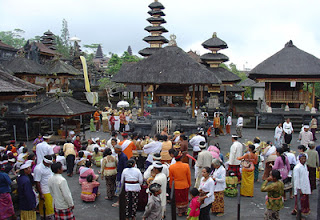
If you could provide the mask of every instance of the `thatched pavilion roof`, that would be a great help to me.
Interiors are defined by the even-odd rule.
[[[71,97],[65,97],[61,96],[59,97],[51,98],[48,100],[38,105],[33,107],[26,112],[27,115],[33,117],[70,117],[87,114],[90,114],[96,110],[96,108],[90,105],[81,102]]]
[[[47,74],[47,71],[46,67],[32,60],[26,59],[28,58],[17,57],[11,60],[12,61],[7,62],[5,67],[7,68],[15,74],[37,74],[41,75],[43,74]]]
[[[316,57],[296,47],[290,39],[283,49],[278,52],[265,60],[249,72],[249,78],[253,79],[262,78],[286,78],[290,77],[301,78],[320,78],[320,60]]]
[[[157,51],[151,56],[136,63],[123,66],[117,74],[113,77],[112,81],[127,84],[162,84],[175,85],[179,84],[190,85],[202,85],[221,84],[221,80],[214,75],[204,66],[196,61],[180,48],[175,46],[168,46]]]
[[[58,60],[53,61],[52,63],[48,65],[48,74],[62,74],[75,75],[79,75],[82,73],[79,70],[70,65],[69,65],[62,61],[58,59]]]
[[[261,88],[264,88],[265,87],[265,83],[264,82],[260,82],[258,83],[253,80],[249,78],[248,78],[243,81],[237,84],[238,86],[245,87]]]
[[[235,74],[228,70],[222,67],[216,67],[214,68],[208,67],[206,68],[214,74],[212,75],[214,75],[224,83],[235,82],[240,82],[241,80],[241,78]]]
[[[0,40],[0,49],[8,50],[11,51],[16,52],[19,50],[9,45],[4,43]]]

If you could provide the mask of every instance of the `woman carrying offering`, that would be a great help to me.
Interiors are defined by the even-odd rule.
[[[217,217],[225,215],[224,214],[224,191],[226,187],[226,171],[224,167],[219,159],[214,159],[212,163],[213,166],[215,170],[213,173],[212,178],[215,182],[214,198],[215,198],[214,202],[212,204],[211,210],[213,213],[217,213]]]

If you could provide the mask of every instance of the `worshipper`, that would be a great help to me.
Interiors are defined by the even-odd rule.
[[[92,158],[94,164],[98,167],[102,166],[101,165],[101,161],[103,157],[103,153],[99,151],[99,149],[100,148],[96,147],[95,146]]]
[[[290,182],[290,180],[288,177],[288,176],[290,169],[290,164],[288,158],[283,154],[284,152],[283,148],[277,148],[276,151],[277,157],[274,163],[274,165],[272,165],[272,169],[274,170],[278,170],[280,172],[283,183],[286,184]],[[284,194],[284,200],[286,200],[286,194]]]
[[[282,123],[278,123],[277,127],[275,129],[275,133],[274,137],[275,141],[274,144],[275,142],[275,147],[281,147],[282,145],[282,138],[283,132]]]
[[[84,166],[86,162],[86,158],[84,156],[84,152],[82,151],[80,151],[78,155],[78,157],[75,162],[76,166],[76,173],[79,174],[79,171],[80,167]],[[69,175],[72,176],[72,173]]]
[[[219,135],[223,135],[224,137],[224,133],[223,129],[224,123],[223,125],[224,121],[224,117],[222,112],[220,112],[219,115],[220,119],[219,134]]]
[[[51,136],[47,135],[46,135],[44,136],[43,137],[44,141],[38,144],[37,143],[36,150],[37,160],[37,164],[41,164],[45,155],[50,155],[54,154],[52,147],[48,144],[50,140]]]
[[[288,174],[288,178],[287,182],[284,186],[285,191],[284,192],[284,198],[286,198],[286,192],[289,191],[290,195],[290,199],[293,199],[292,183],[292,179],[293,171],[294,168],[297,163],[296,159],[295,154],[290,151],[290,147],[286,144],[284,142],[282,149],[283,147],[284,154],[288,159],[290,165],[290,169]]]
[[[260,142],[261,142],[259,137],[255,137],[253,141],[254,143],[255,148],[254,152],[256,153],[258,160],[256,164],[254,166],[255,170],[254,168],[254,180],[255,182],[259,181],[258,176],[259,178],[259,164],[261,159],[260,156],[260,149],[261,151]]]
[[[243,121],[243,116],[240,114],[237,120],[236,129],[237,136],[240,138],[242,138]]]
[[[275,161],[277,157],[276,152],[276,148],[272,143],[271,141],[267,141],[267,147],[263,150],[262,155],[264,158],[265,164],[264,173],[262,179],[263,180],[267,180],[267,179],[270,175],[271,170],[272,172],[272,166],[270,165],[274,165],[274,161]]]
[[[105,107],[104,109],[101,113],[102,117],[102,120],[103,132],[109,132],[108,116],[109,113]]]
[[[120,123],[119,132],[123,132],[125,131],[125,127],[128,122],[127,123],[125,112],[124,114],[124,110],[122,110],[119,116]],[[132,157],[127,157],[130,158]]]
[[[95,175],[94,170],[90,167],[92,166],[92,162],[89,160],[88,159],[85,163],[85,167],[83,166],[79,168],[80,175],[79,176],[79,182],[80,186],[83,182],[86,182],[87,178],[88,175],[92,175],[93,176],[93,180],[95,181],[100,177],[97,175]]]
[[[138,195],[141,189],[141,186],[140,186],[143,182],[143,178],[141,173],[139,169],[135,168],[135,160],[131,159],[130,158],[127,162],[127,168],[124,169],[121,176],[121,182],[124,186],[125,194],[125,215],[128,220],[130,218],[135,219],[136,215],[138,199]]]
[[[110,148],[111,149],[114,156],[115,156],[114,150],[114,146],[119,144],[120,142],[120,141],[117,137],[118,135],[116,131],[112,131],[111,136],[111,137],[107,142],[107,148]]]
[[[230,153],[229,160],[228,165],[229,163],[228,170],[233,170],[236,176],[237,176],[239,181],[241,180],[240,165],[241,161],[237,159],[237,158],[242,156],[243,152],[243,148],[242,144],[238,141],[238,136],[236,135],[232,135],[232,144],[230,148]]]
[[[143,175],[144,175],[144,179],[146,180],[151,177],[151,174],[154,167],[154,165],[156,162],[160,162],[161,161],[161,157],[160,153],[156,153],[151,157],[153,157],[153,161],[154,161],[145,171]],[[163,164],[162,169],[162,173],[164,173],[166,177],[169,177],[169,166],[165,164]],[[175,151],[173,148],[168,151],[172,151],[171,150]]]
[[[272,170],[271,175],[271,176],[267,178],[264,182],[261,187],[261,192],[268,192],[268,196],[266,198],[266,202],[267,208],[264,215],[264,219],[267,220],[280,220],[279,214],[280,208],[281,210],[284,206],[283,202],[282,197],[284,193],[284,185],[282,181],[280,181],[281,179],[280,172],[277,170]],[[271,185],[267,183],[272,182]]]
[[[100,186],[100,183],[94,180],[93,176],[92,175],[88,175],[86,178],[86,181],[82,183],[81,187],[82,189],[81,195],[81,199],[86,202],[94,202],[96,199],[100,194],[98,191],[98,187]]]
[[[34,150],[35,149],[35,145],[36,146],[40,143],[44,141],[44,140],[41,134],[37,135],[39,136],[33,141]]]
[[[237,187],[238,185],[238,178],[232,170],[228,171],[228,176],[226,178],[226,188],[224,192],[224,194],[228,197],[236,197],[238,193]]]
[[[218,218],[219,217],[224,215],[224,191],[226,187],[226,171],[222,163],[219,159],[213,159],[212,164],[214,168],[214,171],[212,175],[212,179],[213,179],[215,183],[214,196],[214,201],[212,204],[211,210],[212,212],[217,214]]]
[[[199,194],[200,194],[197,188],[194,188],[190,190],[191,197],[192,197],[189,207],[190,207],[188,213],[187,220],[198,220],[199,218],[200,213],[200,209],[201,203],[199,201]]]
[[[151,183],[151,185],[155,183],[159,184],[161,186],[161,190],[162,192],[160,193],[161,207],[162,219],[164,219],[165,215],[167,201],[166,197],[167,181],[167,177],[162,171],[164,165],[160,162],[159,161],[153,163],[153,167],[152,171],[154,175],[154,177]]]
[[[181,136],[180,131],[176,131],[172,134],[174,135],[172,139],[171,140],[173,145],[178,144],[179,144],[180,140],[181,140],[180,136],[180,134]]]
[[[28,156],[26,161],[24,162],[27,163],[27,162],[31,163],[31,164],[32,174],[36,165],[36,157],[34,153],[30,153]]]
[[[216,144],[212,145],[211,144],[207,150],[211,153],[213,159],[220,159],[220,150],[215,146]]]
[[[94,122],[94,120],[92,117],[90,120],[90,132],[95,132],[96,130]]]
[[[55,220],[75,220],[75,218],[73,214],[74,204],[72,196],[67,182],[65,178],[61,175],[63,171],[62,163],[58,162],[51,165],[51,169],[54,174],[48,181],[48,185],[49,189],[54,201],[54,206]]]
[[[164,135],[163,137],[162,135],[162,147],[160,155],[161,155],[161,163],[166,163],[170,164],[171,163],[171,159],[172,159],[170,156],[168,151],[172,148],[172,143],[169,139],[168,141],[168,136]]]
[[[115,130],[115,121],[117,121],[114,116],[114,115],[113,111],[110,115],[109,121],[111,129],[111,132],[114,132]]]
[[[169,154],[172,158],[171,164],[169,165],[172,165],[176,163],[175,157],[177,157],[180,153],[175,149],[173,148],[169,150]]]
[[[156,183],[152,183],[149,187],[149,191],[151,192],[151,196],[149,197],[147,207],[146,205],[145,211],[143,215],[143,220],[158,220],[163,219],[163,216],[161,210],[162,210],[161,203],[162,202],[160,198],[162,193],[162,187],[160,184]]]
[[[301,154],[305,154],[308,160],[308,156],[305,152],[307,151],[307,147],[304,146],[304,145],[300,145],[297,147],[298,151],[297,161],[299,162],[299,157]]]
[[[91,153],[93,153],[95,148],[97,147],[99,150],[100,146],[100,138],[98,137],[96,138],[92,138],[90,142],[88,139],[88,145],[86,149],[85,150]]]
[[[296,163],[298,164],[294,167],[293,173],[294,187],[295,203],[295,207],[293,211],[292,210],[292,215],[296,215],[297,213],[298,202],[297,199],[298,199],[297,194],[299,193],[300,195],[301,213],[307,216],[310,212],[309,198],[309,194],[311,194],[311,190],[310,183],[309,181],[305,181],[309,178],[308,174],[308,170],[306,164],[306,154],[304,154],[304,153],[299,155],[299,159],[300,163]]]
[[[59,162],[62,164],[63,171],[66,171],[67,170],[67,166],[66,159],[64,155],[64,152],[62,151],[61,150],[57,156],[56,155],[55,161],[56,163]]]
[[[184,214],[186,214],[189,200],[188,199],[188,195],[189,189],[191,185],[191,173],[189,165],[181,162],[181,155],[179,155],[175,157],[176,163],[169,166],[169,175],[170,179],[169,186],[172,190],[172,183],[174,180],[174,190],[176,202],[176,206],[178,211],[178,215],[181,216]]]
[[[286,144],[290,144],[292,139],[292,135],[294,132],[292,125],[291,121],[290,123],[290,118],[287,118],[287,119],[283,124],[284,140]]]
[[[122,141],[118,144],[122,147],[122,151],[125,155],[126,153],[127,158],[130,159],[133,155],[132,151],[135,150],[136,150],[136,146],[134,144],[130,139],[129,141],[129,137],[127,133],[122,133],[123,141]]]
[[[311,131],[313,135],[313,141],[316,141],[317,139],[315,136],[315,135],[317,128],[317,120],[315,116],[311,116],[312,120],[311,119],[310,125]]]
[[[300,132],[299,136],[300,144],[306,146],[308,149],[308,146],[309,142],[313,140],[313,136],[311,132],[309,130],[309,125],[304,125],[303,127],[303,131]]]
[[[31,162],[27,162],[27,163],[22,164],[20,168],[20,175],[17,180],[18,188],[19,205],[20,213],[20,219],[23,220],[36,220],[36,210],[35,212],[36,204],[36,197],[33,191],[32,185],[33,183],[33,177],[31,174],[32,171],[31,166]]]
[[[71,140],[72,144],[76,138],[76,135],[74,131],[72,130],[70,131],[69,132],[69,139]]]
[[[21,165],[25,162],[28,156],[28,148],[24,147],[23,147],[22,151],[19,154],[17,158],[17,163],[16,161],[15,168],[18,169],[19,169]]]
[[[92,156],[92,153],[90,151],[89,152],[85,146],[83,147],[82,147],[80,152],[78,153],[83,152],[84,153],[84,157],[87,161],[88,158],[90,160]]]
[[[121,178],[123,170],[126,168],[128,159],[126,155],[122,152],[122,148],[120,145],[116,145],[114,148],[117,155],[118,160],[117,169],[116,187],[116,195],[118,195],[120,194],[121,186]],[[119,199],[117,202],[112,204],[113,207],[118,207],[119,205]]]
[[[186,135],[183,134],[183,135],[178,136],[180,137],[179,144],[180,145],[179,150],[182,154],[183,156],[181,160],[184,164],[185,163],[189,164],[189,157],[185,155],[188,153],[188,143],[187,139],[188,139]]]
[[[228,115],[227,113],[226,118],[227,116],[226,129],[226,133],[227,135],[231,135],[231,131],[232,119],[229,113]]]
[[[18,150],[17,151],[18,155],[22,153],[23,149],[26,148],[26,143],[24,142],[20,142],[18,147],[17,148]]]
[[[73,169],[74,169],[76,153],[74,144],[70,143],[65,143],[63,147],[64,156],[66,157],[67,171],[67,176],[73,177]]]
[[[50,155],[45,155],[42,162],[35,167],[34,172],[34,179],[36,186],[36,188],[39,194],[39,208],[40,216],[43,218],[50,219],[54,219],[54,212],[53,199],[48,186],[48,181],[53,174],[50,168],[51,164],[53,163],[52,160],[52,156]],[[45,214],[44,212],[45,209]]]
[[[214,113],[213,125],[215,133],[215,137],[219,136],[220,119],[219,113],[217,112]]]
[[[157,133],[154,137],[154,141],[153,141],[148,144],[144,145],[143,149],[144,151],[144,153],[148,154],[148,156],[146,160],[145,168],[147,169],[153,162],[153,154],[160,153],[160,152],[162,148],[162,143],[160,142],[161,138],[162,137],[158,134]]]
[[[73,142],[75,148],[78,153],[81,149],[82,147],[82,146],[80,138],[80,135],[76,135],[76,137],[74,141]]]
[[[195,167],[195,176],[196,180],[195,184],[195,188],[198,188],[202,177],[202,173],[201,172],[202,168],[207,167],[211,167],[212,159],[213,159],[211,154],[210,152],[206,150],[206,143],[204,142],[200,142],[199,147],[201,151],[198,155],[197,161]]]
[[[210,210],[215,199],[214,193],[215,189],[215,184],[214,180],[210,177],[210,174],[212,170],[208,167],[204,167],[202,170],[202,177],[199,188],[200,195],[199,200],[201,204],[200,209],[200,211],[199,220],[210,220]]]
[[[160,134],[162,136],[169,136],[168,133],[168,127],[164,127]]]
[[[2,220],[9,219],[16,219],[16,218],[12,201],[11,194],[11,180],[8,174],[2,171],[0,171],[0,219],[4,219]]]
[[[202,135],[204,135],[203,131],[199,131],[197,135],[192,138],[189,142],[189,143],[193,148],[193,157],[196,157],[200,151],[199,144],[199,143],[203,141],[206,142],[206,140],[204,136]],[[192,167],[194,167],[195,163],[196,162],[192,161]]]
[[[251,164],[250,167],[242,167],[242,179],[241,184],[240,193],[242,196],[253,197],[254,193],[254,168],[251,167],[257,164],[258,159],[256,154],[255,153],[255,146],[253,145],[249,145],[248,148],[248,154],[247,152],[244,156],[238,157],[237,156],[237,160],[243,160],[247,161],[248,164]]]
[[[312,191],[316,189],[316,171],[318,167],[319,169],[319,157],[317,152],[315,149],[315,145],[314,141],[310,141],[308,145],[309,149],[305,152],[308,156],[306,163],[307,163],[307,167],[309,172],[309,179],[311,188],[311,192]]]
[[[96,128],[95,128],[97,132],[99,131],[101,126],[100,119],[100,114],[99,109],[97,109],[94,114],[95,115],[93,115],[96,126]]]
[[[103,156],[101,168],[101,179],[105,178],[106,182],[106,189],[107,191],[105,199],[108,200],[112,200],[112,199],[115,195],[115,189],[117,173],[117,161],[115,157],[113,156],[112,155],[112,151],[110,148],[106,148],[103,154]]]

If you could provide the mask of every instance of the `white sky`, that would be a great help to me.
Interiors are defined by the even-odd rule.
[[[287,41],[292,40],[295,45],[301,49],[320,58],[320,0],[303,1],[299,0],[187,0],[159,0],[165,7],[164,12],[167,23],[163,25],[169,32],[163,35],[168,39],[171,33],[176,35],[178,46],[186,51],[195,50],[202,54],[208,52],[202,48],[201,43],[210,38],[213,32],[217,32],[219,37],[227,43],[230,48],[220,51],[228,56],[231,62],[236,63],[239,69],[243,69],[244,64],[247,68],[252,68],[276,52],[282,49]],[[81,44],[101,43],[105,54],[111,52],[121,54],[130,44],[135,55],[138,51],[149,46],[142,39],[149,34],[143,29],[150,24],[145,20],[149,17],[148,6],[153,0],[56,0],[49,1],[39,0],[0,0],[0,31],[6,31],[18,28],[22,29],[27,33],[23,36],[27,39],[37,35],[41,36],[48,29],[59,36],[63,17],[68,21],[70,36],[77,36],[82,40]]]

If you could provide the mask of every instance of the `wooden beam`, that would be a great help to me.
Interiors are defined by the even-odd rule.
[[[200,86],[201,93],[200,96],[200,102],[203,102],[203,96],[204,86]]]
[[[141,85],[141,112],[143,117],[144,113],[144,96],[143,87],[145,86]]]
[[[200,85],[198,85],[197,94],[197,104],[199,105],[197,105],[199,109],[200,107]]]
[[[224,86],[224,103],[226,103],[227,94],[226,93],[226,86]]]
[[[244,92],[241,93],[242,97],[242,102],[244,99]]]
[[[192,101],[192,118],[195,118],[195,85],[193,85]]]
[[[315,107],[315,82],[313,82],[312,87],[313,85],[312,92],[312,107]]]
[[[268,87],[269,92],[268,90],[269,98],[269,107],[271,107],[271,82],[268,83],[269,89]]]

